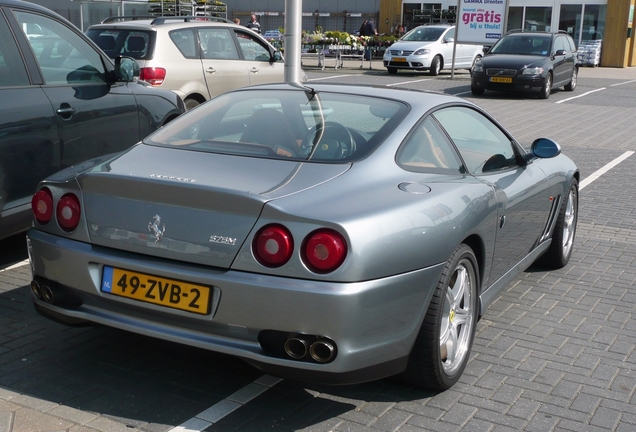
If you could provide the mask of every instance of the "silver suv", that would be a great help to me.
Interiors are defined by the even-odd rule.
[[[225,91],[251,85],[284,81],[284,65],[281,53],[261,36],[246,28],[217,17],[109,17],[100,24],[89,27],[86,33],[111,59],[123,55],[136,59],[141,69],[140,78],[154,86],[172,90],[184,100],[187,110]]]
[[[442,69],[452,69],[455,28],[454,26],[439,24],[441,25],[425,25],[414,28],[387,49],[383,57],[383,62],[389,74],[395,74],[400,69],[407,69],[413,71],[429,71],[430,75],[437,76]],[[481,56],[483,49],[482,45],[457,44],[455,51],[455,69],[470,69],[477,58]]]

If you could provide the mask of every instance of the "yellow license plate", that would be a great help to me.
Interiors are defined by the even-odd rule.
[[[490,77],[490,82],[503,83],[512,83],[512,78],[510,77]]]
[[[400,57],[396,57],[392,59],[394,60],[392,61],[397,62],[406,62],[406,58]]]
[[[193,284],[115,268],[106,265],[104,268],[101,291],[104,292],[140,301],[204,315],[209,313],[210,297],[210,287]]]

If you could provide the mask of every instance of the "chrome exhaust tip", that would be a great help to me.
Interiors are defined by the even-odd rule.
[[[53,304],[55,300],[55,298],[54,294],[52,290],[49,286],[45,285],[41,287],[41,289],[42,299],[48,303]]]
[[[306,340],[297,337],[293,337],[286,340],[284,345],[284,349],[287,355],[292,358],[297,359],[301,359],[308,353],[309,345]]]
[[[40,299],[44,298],[43,297],[40,285],[34,280],[33,280],[30,285],[30,288],[32,293],[36,298]]]
[[[328,339],[319,339],[315,342],[310,345],[309,349],[309,353],[312,359],[319,363],[324,363],[328,362],[333,359],[335,352],[335,348],[333,342]]]

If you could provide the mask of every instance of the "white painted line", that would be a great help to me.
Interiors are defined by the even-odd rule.
[[[450,94],[454,96],[459,96],[467,94],[471,94],[473,92],[471,91],[465,91],[467,92],[462,92],[454,94]]]
[[[27,260],[22,261],[12,265],[6,268],[2,269],[0,269],[0,272],[3,272],[22,267],[29,264],[28,258]]]
[[[565,102],[582,97],[586,96],[592,93],[604,90],[607,89],[604,87],[602,88],[601,88],[584,93],[583,94],[572,97],[556,102],[556,104],[559,104]]]
[[[600,169],[596,171],[589,176],[582,180],[579,186],[579,190],[581,190],[617,165],[635,153],[634,151],[626,151],[626,152],[606,165]]]
[[[418,80],[415,80],[402,82],[391,84],[387,84],[386,86],[388,87],[400,85],[405,84],[409,84],[418,82],[422,82],[432,80],[430,79],[422,79]]]
[[[231,395],[178,426],[168,432],[200,432],[223,418],[244,405],[281,381],[282,379],[266,375],[264,375]]]
[[[610,85],[610,87],[618,86],[622,85],[636,82],[636,80],[630,80],[632,81],[628,81],[614,84]]]
[[[349,75],[342,75],[338,76],[332,76],[324,77],[320,78],[308,79],[308,81],[315,81],[326,80],[330,79],[346,77],[351,76]]]

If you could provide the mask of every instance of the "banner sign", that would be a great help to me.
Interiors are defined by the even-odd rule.
[[[493,45],[505,32],[505,19],[507,15],[508,0],[459,0],[457,19],[457,42],[462,43],[466,43],[488,45]]]

